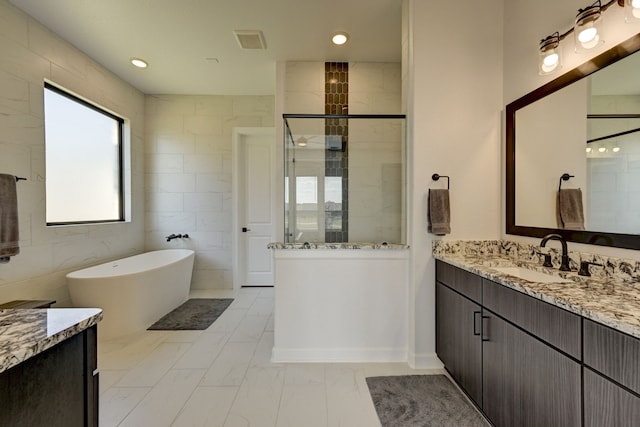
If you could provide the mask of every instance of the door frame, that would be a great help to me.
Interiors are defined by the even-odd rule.
[[[241,158],[240,153],[240,146],[244,143],[246,136],[272,136],[272,174],[271,178],[273,190],[271,196],[272,213],[274,220],[273,231],[273,235],[277,237],[278,219],[277,195],[276,158],[276,134],[275,127],[236,127],[232,129],[232,196],[232,247],[233,289],[240,289],[242,277],[240,270],[240,241],[241,235],[239,215],[244,207],[244,202],[240,196],[244,190],[240,188],[240,165],[245,159]]]

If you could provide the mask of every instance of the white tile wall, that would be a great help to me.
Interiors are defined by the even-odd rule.
[[[29,178],[18,183],[18,195],[21,253],[6,264],[0,265],[0,303],[14,299],[56,299],[60,307],[71,304],[65,278],[66,273],[89,265],[140,252],[144,249],[143,208],[144,198],[132,197],[132,222],[104,225],[60,227],[45,227],[45,190],[43,80],[48,79],[130,120],[131,138],[131,193],[140,195],[143,190],[144,95],[106,70],[83,53],[4,0],[0,0],[0,172]]]
[[[146,241],[145,246],[147,250],[184,247],[193,249],[197,252],[191,289],[232,288],[231,213],[232,173],[231,169],[232,131],[233,127],[274,127],[274,96],[196,96],[154,95],[146,97],[145,193],[146,207]],[[166,241],[165,236],[173,233],[190,235],[189,239]]]

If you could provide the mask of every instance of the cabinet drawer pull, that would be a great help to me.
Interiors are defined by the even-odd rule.
[[[482,316],[482,341],[485,342],[490,341],[489,339],[485,333],[485,325],[488,325],[488,321],[490,319],[490,316]],[[485,322],[485,318],[487,321],[487,322]]]
[[[482,313],[479,311],[474,311],[473,314],[473,334],[474,336],[478,336],[481,335],[482,331],[477,332],[477,315],[479,315]],[[480,322],[481,324],[483,323],[481,322]]]

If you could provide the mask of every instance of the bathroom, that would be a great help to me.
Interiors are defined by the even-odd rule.
[[[71,305],[64,276],[77,268],[147,251],[172,247],[196,249],[197,256],[192,283],[192,290],[231,289],[235,280],[231,228],[233,224],[231,128],[240,127],[280,127],[280,115],[302,111],[283,111],[283,85],[276,94],[236,95],[146,95],[107,71],[100,64],[45,29],[7,0],[0,1],[1,73],[0,90],[0,172],[28,177],[19,183],[21,254],[0,267],[0,302],[18,299],[49,299],[58,301],[58,307]],[[410,0],[404,2],[400,73],[402,98],[392,111],[380,107],[379,113],[407,113],[407,228],[408,258],[407,363],[415,370],[442,367],[435,353],[435,261],[432,254],[432,242],[443,238],[427,233],[425,198],[433,173],[451,176],[451,230],[444,240],[490,240],[503,239],[537,245],[541,240],[505,233],[505,187],[504,108],[508,103],[554,79],[558,75],[539,76],[537,69],[539,39],[556,31],[568,28],[577,9],[585,6],[584,1],[498,1],[429,2]],[[131,172],[129,221],[117,224],[47,228],[45,222],[43,182],[45,178],[42,118],[37,93],[44,76],[130,119]],[[640,31],[637,23],[623,24],[622,11],[610,8],[605,19],[606,42],[590,53],[565,55],[563,70],[571,69]],[[640,260],[638,250],[570,243],[570,250]],[[166,242],[165,237],[172,233],[188,233],[190,237]],[[277,64],[275,78],[281,82],[285,77],[286,66]],[[199,192],[206,194],[201,200],[192,195]]]

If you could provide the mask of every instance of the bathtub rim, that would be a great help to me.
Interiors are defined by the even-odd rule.
[[[98,264],[88,266],[81,269],[72,271],[66,274],[66,279],[77,280],[83,280],[100,279],[112,277],[127,276],[143,273],[143,272],[156,270],[168,266],[172,265],[185,259],[191,256],[195,256],[195,250],[184,248],[173,248],[171,249],[162,249],[144,252],[137,254],[118,258]],[[183,256],[178,257],[162,264],[156,264],[148,268],[141,268],[116,274],[94,274],[102,270],[115,272],[118,270],[105,270],[109,267],[114,268],[113,263],[123,262],[132,263],[136,258],[151,257],[147,254],[159,253],[157,252],[174,252],[172,253],[182,252]],[[89,275],[87,273],[93,271],[93,274]]]

